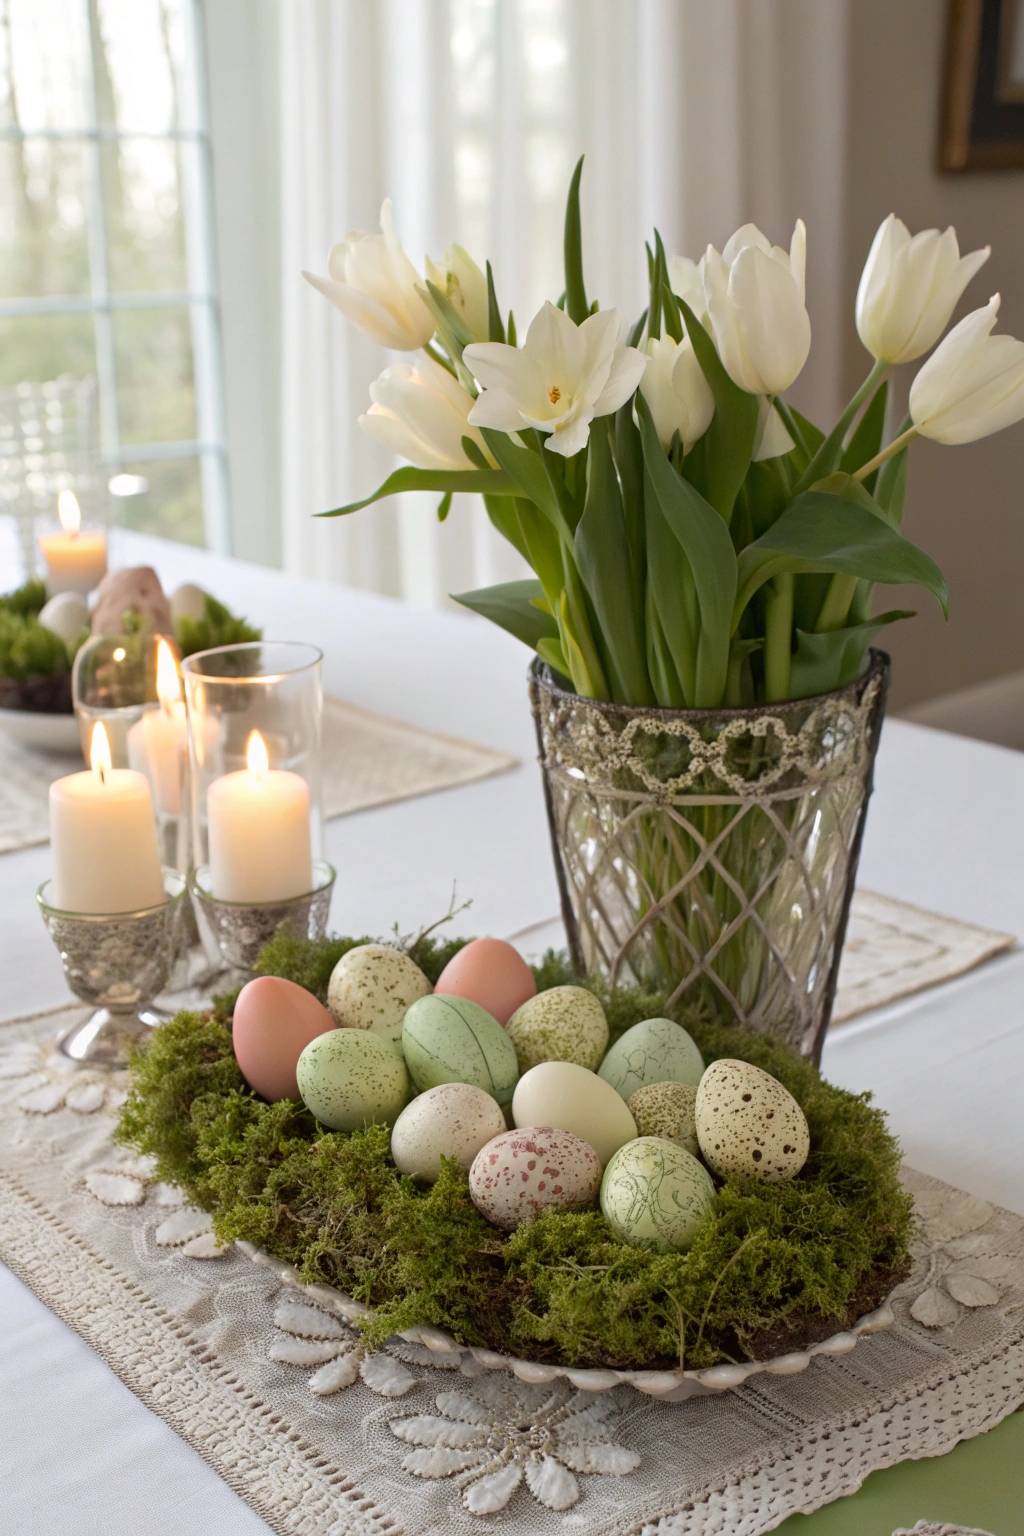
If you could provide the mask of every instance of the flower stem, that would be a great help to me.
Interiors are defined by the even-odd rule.
[[[780,702],[788,698],[791,678],[791,657],[794,596],[794,576],[790,573],[783,573],[774,578],[766,603],[765,658],[765,697],[767,702]]]
[[[829,633],[845,627],[853,598],[856,592],[859,578],[856,576],[837,573],[833,575],[815,625],[815,633]]]
[[[913,440],[920,435],[916,427],[910,426],[890,443],[878,454],[857,470],[852,478],[857,481],[862,482],[866,477],[893,457]]]

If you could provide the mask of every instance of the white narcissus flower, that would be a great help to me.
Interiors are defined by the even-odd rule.
[[[951,226],[941,233],[936,229],[922,231],[912,237],[902,221],[890,214],[878,228],[861,277],[856,300],[856,325],[863,344],[877,360],[892,364],[910,362],[931,349],[941,336],[967,284],[989,257],[990,246],[960,257],[956,232]]]
[[[384,201],[381,211],[381,235],[373,235],[355,230],[329,251],[327,279],[305,271],[303,276],[367,335],[384,347],[406,351],[418,350],[429,341],[434,331],[434,318],[415,289],[422,281],[399,243],[393,222],[390,198]]]
[[[425,262],[427,277],[445,296],[465,321],[475,341],[487,342],[489,330],[487,280],[484,273],[460,245],[453,243],[448,246],[441,263],[434,263],[428,255]]]
[[[781,247],[772,247],[764,235],[751,223],[736,231],[720,253],[710,245],[703,261],[704,295],[716,346],[726,370],[738,386],[754,394],[774,396],[789,387],[800,373],[809,353],[811,333],[805,300],[806,229],[802,220],[797,221],[788,255]]]
[[[676,343],[670,335],[649,339],[646,344],[647,362],[639,388],[649,406],[654,425],[663,446],[668,449],[677,430],[687,453],[708,428],[715,410],[714,397],[687,337]]]
[[[565,313],[547,301],[531,323],[522,350],[499,343],[472,344],[465,349],[464,360],[483,389],[468,418],[473,425],[512,433],[531,427],[549,435],[548,448],[569,458],[587,444],[591,420],[615,411],[629,399],[640,382],[647,360],[644,354],[623,344],[624,319],[615,308],[596,312],[577,326]]]
[[[400,363],[387,368],[370,387],[372,404],[367,412],[359,417],[359,425],[372,437],[419,468],[435,470],[468,470],[476,467],[467,456],[461,443],[464,436],[475,442],[491,465],[495,463],[479,430],[470,424],[468,417],[475,400],[447,370],[424,353],[415,363]]]
[[[1007,335],[991,336],[1001,302],[998,293],[984,307],[970,313],[953,328],[916,375],[910,390],[909,413],[918,434],[948,445],[964,444],[991,434],[1024,418],[1024,342]]]

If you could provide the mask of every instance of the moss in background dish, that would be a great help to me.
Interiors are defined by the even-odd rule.
[[[32,580],[14,591],[0,596],[0,708],[48,713],[72,713],[71,666],[78,645],[68,646],[59,636],[38,623],[38,615],[47,601],[45,585],[41,580]]]
[[[182,658],[200,651],[221,646],[250,643],[262,639],[262,630],[254,627],[244,618],[237,617],[225,606],[207,593],[203,617],[196,619],[181,617],[174,626]]]
[[[658,1254],[619,1243],[599,1212],[550,1213],[506,1236],[489,1225],[470,1202],[466,1175],[447,1159],[438,1183],[425,1190],[397,1172],[391,1160],[387,1129],[372,1126],[348,1135],[325,1131],[300,1104],[266,1104],[247,1088],[231,1052],[229,997],[212,1018],[185,1012],[157,1030],[133,1062],[132,1087],[117,1139],[155,1157],[160,1177],[183,1185],[192,1199],[212,1213],[219,1237],[253,1241],[300,1268],[308,1280],[326,1281],[372,1305],[371,1343],[419,1323],[448,1328],[463,1342],[576,1365],[704,1367],[722,1359],[763,1358],[826,1336],[881,1302],[906,1269],[913,1208],[899,1184],[899,1149],[867,1099],[823,1083],[815,1068],[767,1039],[684,1017],[708,1062],[723,1055],[749,1060],[778,1078],[803,1106],[811,1131],[811,1156],[798,1179],[772,1186],[737,1180],[720,1184],[718,1213],[703,1224],[688,1254]],[[359,939],[330,939],[312,945],[281,934],[262,953],[259,970],[298,982],[323,996],[333,963]],[[664,997],[594,984],[618,1035],[642,1018],[665,1015]],[[426,939],[415,958],[433,980],[463,941]],[[562,983],[561,961],[549,955],[537,970],[540,986]]]

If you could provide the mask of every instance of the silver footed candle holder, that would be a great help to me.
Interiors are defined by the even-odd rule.
[[[190,874],[189,887],[201,934],[206,942],[219,952],[227,967],[238,972],[251,974],[260,951],[284,923],[299,939],[318,940],[325,934],[336,872],[330,864],[321,860],[313,860],[314,889],[301,895],[276,902],[242,903],[218,899],[211,894],[209,866],[202,866]]]
[[[152,1007],[152,1000],[165,988],[180,949],[188,907],[186,880],[181,874],[165,867],[163,877],[167,900],[158,906],[115,914],[83,914],[64,911],[49,904],[50,880],[40,886],[36,896],[46,927],[60,954],[67,983],[77,997],[94,1006],[94,1013],[65,1033],[57,1047],[71,1059],[93,1065],[116,1067],[126,1065],[130,1047],[169,1016]]]

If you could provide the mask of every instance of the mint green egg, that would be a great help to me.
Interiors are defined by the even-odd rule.
[[[701,1223],[717,1206],[713,1181],[702,1163],[679,1145],[657,1137],[642,1137],[624,1144],[610,1159],[603,1177],[600,1196],[601,1211],[616,1235],[631,1245],[650,1241],[661,1251],[684,1251],[692,1245]]]
[[[332,1029],[311,1041],[300,1054],[295,1072],[302,1100],[319,1121],[335,1130],[350,1132],[372,1123],[393,1124],[406,1104],[409,1094],[409,1074],[398,1050],[386,1039],[365,1029]]]
[[[413,1083],[421,1092],[447,1082],[464,1082],[483,1089],[502,1106],[509,1104],[518,1078],[517,1056],[511,1040],[499,1022],[483,1008],[472,1001],[445,994],[431,994],[416,1001],[406,1012],[402,1032],[402,1048]]]
[[[682,1026],[666,1018],[656,1018],[639,1022],[626,1031],[607,1052],[597,1072],[627,1101],[641,1088],[660,1082],[678,1082],[697,1088],[704,1070],[703,1058],[693,1039]]]

